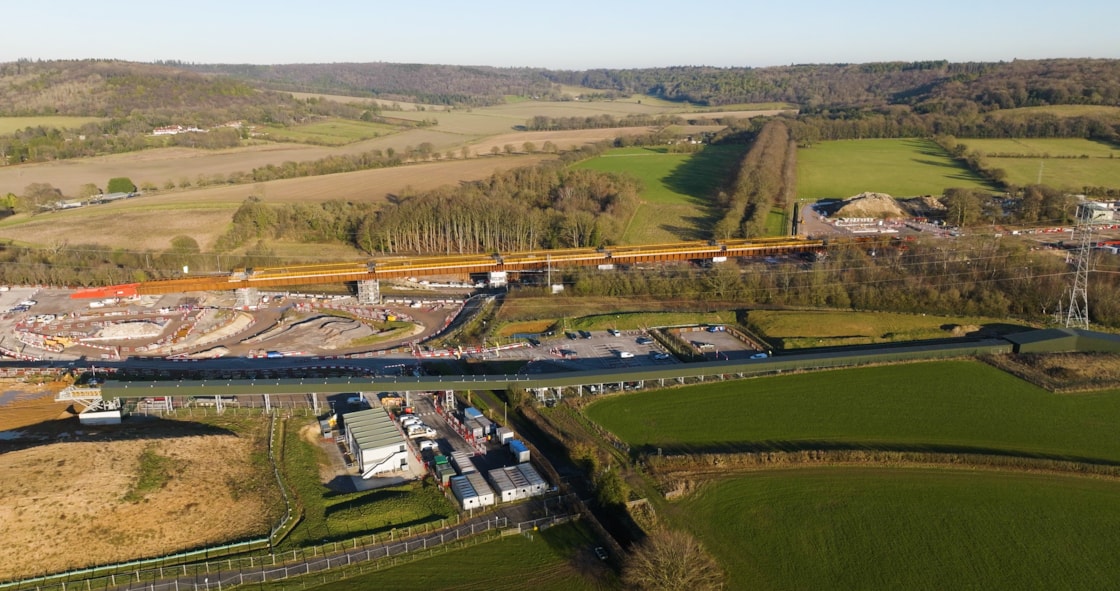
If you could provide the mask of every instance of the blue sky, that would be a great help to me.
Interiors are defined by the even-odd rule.
[[[389,2],[338,0],[317,2],[209,0],[187,2],[99,0],[34,0],[9,3],[1,13],[0,60],[35,59],[111,58],[139,61],[173,59],[201,63],[247,63],[392,62],[544,67],[553,69],[624,68],[681,65],[746,66],[908,60],[988,61],[1058,57],[1120,58],[1120,1],[943,0],[939,2],[819,1],[645,0],[572,0],[550,3],[502,0]]]

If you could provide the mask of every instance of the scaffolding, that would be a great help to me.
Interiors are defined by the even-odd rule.
[[[359,280],[357,283],[357,300],[360,305],[381,305],[381,294],[378,280]]]

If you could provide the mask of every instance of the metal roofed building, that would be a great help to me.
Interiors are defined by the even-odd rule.
[[[519,465],[489,470],[488,475],[501,502],[510,502],[544,494],[548,488],[547,483],[530,464],[524,463]]]
[[[357,463],[362,478],[369,478],[378,474],[402,470],[408,466],[408,450],[406,442],[398,427],[383,409],[377,408],[344,414],[343,419],[348,446]]]
[[[495,504],[495,495],[483,476],[477,472],[472,472],[464,475],[452,477],[450,481],[450,486],[454,495],[458,499],[463,510],[485,507]]]

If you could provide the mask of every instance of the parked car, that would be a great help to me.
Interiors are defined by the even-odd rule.
[[[434,441],[426,439],[419,442],[419,449],[422,451],[429,450],[434,450],[438,451],[438,444]]]
[[[750,359],[763,359],[768,358],[768,354],[766,353],[757,353],[750,356]]]
[[[578,331],[580,336],[584,339],[590,339],[592,336],[590,332],[585,330],[582,330]]]
[[[611,328],[612,329],[608,329],[608,333],[612,336],[616,337],[621,336],[621,332],[617,329]]]
[[[653,344],[653,339],[648,337],[643,336],[636,339],[636,343],[640,345],[646,345]]]
[[[625,359],[634,357],[634,353],[633,353],[629,351],[619,351],[618,354],[619,357]]]
[[[670,358],[670,355],[667,353],[659,351],[651,351],[650,354],[651,357],[656,360],[666,360]]]
[[[594,553],[597,558],[603,561],[607,560],[609,556],[605,548],[600,546],[594,548]]]

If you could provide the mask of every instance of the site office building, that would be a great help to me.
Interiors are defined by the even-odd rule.
[[[407,444],[397,425],[381,407],[344,414],[342,418],[348,444],[363,478],[368,478],[378,474],[406,469],[408,465],[408,449]]]

